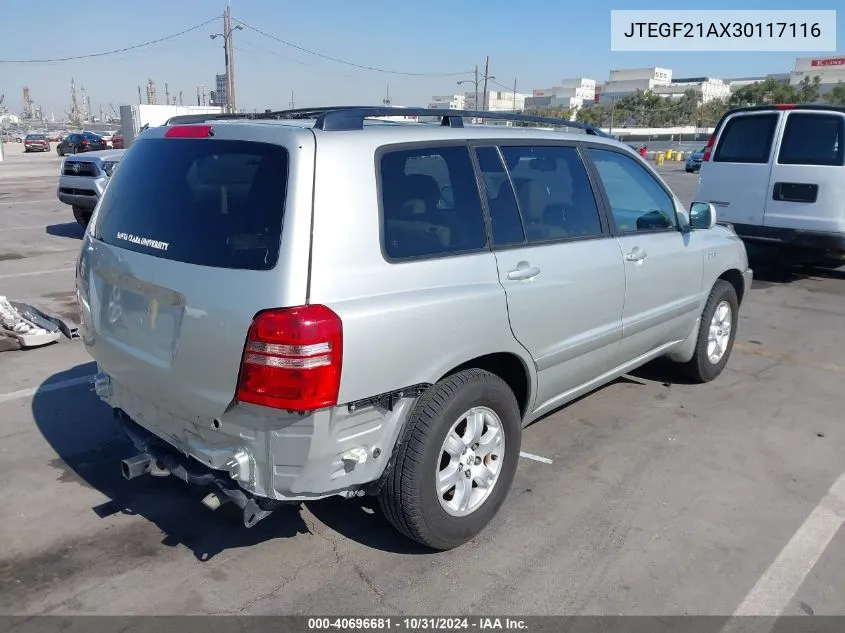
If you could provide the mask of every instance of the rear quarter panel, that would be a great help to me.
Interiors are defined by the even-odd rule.
[[[420,383],[435,382],[454,367],[479,356],[496,352],[510,352],[521,358],[529,373],[529,404],[533,398],[535,377],[534,363],[513,337],[509,323],[505,292],[499,281],[495,256],[491,251],[412,262],[390,263],[382,256],[380,224],[380,196],[377,189],[376,160],[377,142],[364,136],[352,143],[339,137],[352,133],[318,133],[314,203],[313,242],[309,302],[326,304],[343,318],[343,366],[339,402],[344,403]]]

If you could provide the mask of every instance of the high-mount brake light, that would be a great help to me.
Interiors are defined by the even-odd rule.
[[[167,138],[205,138],[213,136],[212,125],[176,125],[168,129],[164,136]]]
[[[781,110],[791,110],[796,108],[796,104],[776,104],[774,109]]]
[[[295,411],[308,411],[336,405],[339,391],[342,362],[343,343],[341,318],[334,312],[324,305],[308,305],[297,307],[265,311],[256,315],[251,325],[245,345],[237,391],[237,401]]]

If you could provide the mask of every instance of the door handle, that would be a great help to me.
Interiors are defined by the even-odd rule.
[[[625,256],[627,261],[636,262],[644,260],[647,256],[647,253],[643,250],[639,249],[638,247],[634,247],[632,251]]]
[[[518,264],[516,268],[507,273],[507,278],[510,280],[527,280],[536,276],[540,273],[540,269],[535,266],[531,266],[526,262],[523,261]]]

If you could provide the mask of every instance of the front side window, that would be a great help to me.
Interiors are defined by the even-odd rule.
[[[634,159],[619,152],[590,148],[589,153],[595,165],[607,196],[617,231],[624,233],[672,229],[677,226],[676,215],[673,200],[649,172]]]
[[[778,158],[779,164],[826,166],[842,166],[845,153],[845,117],[835,114],[802,113],[796,112],[788,115]]]
[[[598,209],[585,167],[576,149],[570,146],[539,145],[535,146],[504,146],[499,149],[507,165],[518,203],[526,238],[530,242],[540,242],[559,239],[593,237],[603,233]]]
[[[383,214],[383,246],[386,258],[398,260],[472,252],[487,247],[486,228],[474,169],[467,146],[409,148],[384,151],[379,160],[380,191]]]

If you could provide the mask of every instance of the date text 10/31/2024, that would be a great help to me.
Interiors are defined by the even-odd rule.
[[[367,630],[385,630],[422,631],[426,630],[439,631],[501,630],[515,630],[528,631],[527,621],[519,618],[499,617],[476,617],[472,618],[462,617],[353,617],[351,618],[309,618],[307,625],[308,631]]]

